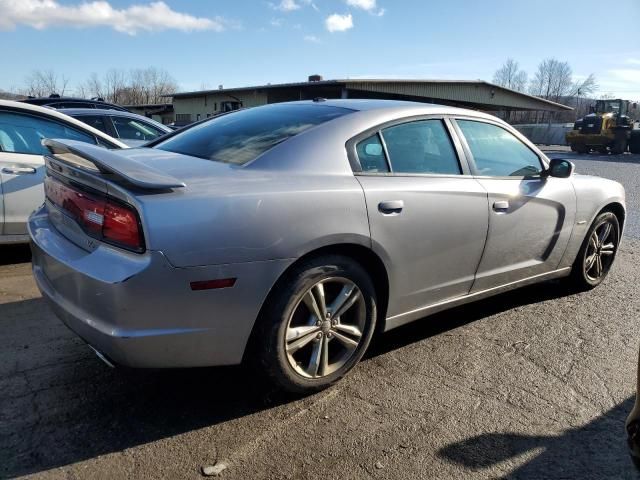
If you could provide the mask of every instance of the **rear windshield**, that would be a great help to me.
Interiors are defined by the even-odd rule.
[[[241,165],[251,161],[277,144],[312,127],[352,112],[352,110],[337,107],[312,104],[286,105],[282,104],[248,109],[221,116],[202,123],[157,144],[154,148],[188,155],[210,160]]]

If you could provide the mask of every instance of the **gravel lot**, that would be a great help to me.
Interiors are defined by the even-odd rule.
[[[109,370],[53,316],[41,299],[31,278],[28,249],[15,247],[0,250],[0,477],[28,476],[39,478],[201,478],[201,467],[224,462],[223,479],[288,478],[594,478],[637,478],[624,443],[623,423],[633,401],[640,312],[638,289],[640,246],[640,156],[609,157],[561,153],[575,161],[579,171],[620,180],[627,188],[629,215],[625,239],[614,270],[603,286],[589,293],[567,294],[557,282],[542,284],[440,314],[383,335],[355,371],[335,388],[304,399],[288,398],[261,387],[241,368],[158,371]]]

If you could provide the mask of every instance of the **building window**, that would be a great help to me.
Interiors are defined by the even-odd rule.
[[[186,124],[191,123],[191,114],[187,114],[189,113],[185,114],[176,114],[176,122],[178,123],[182,123]]]
[[[242,106],[242,102],[236,101],[224,101],[226,102],[221,102],[220,106],[222,112],[227,112],[240,109]]]
[[[211,113],[208,113],[206,114],[207,118],[211,117]]]
[[[217,111],[217,102],[214,102],[214,111]]]
[[[196,116],[196,121],[199,121],[201,118],[201,114],[198,113]]]

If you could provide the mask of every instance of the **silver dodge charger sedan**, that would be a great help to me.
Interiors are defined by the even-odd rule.
[[[45,204],[29,218],[35,280],[59,317],[109,363],[138,367],[181,367],[237,364],[245,360],[256,363],[279,387],[296,392],[317,391],[337,381],[361,359],[375,332],[389,330],[441,310],[535,282],[562,277],[579,289],[593,288],[603,280],[613,264],[625,219],[624,187],[614,181],[574,174],[574,166],[564,159],[551,160],[509,125],[488,114],[442,106],[396,101],[321,99],[265,106],[228,113],[166,136],[147,147],[116,151],[67,140],[44,140],[51,153],[46,159]]]

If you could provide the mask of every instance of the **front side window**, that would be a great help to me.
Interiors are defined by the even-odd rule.
[[[461,120],[456,120],[466,139],[472,154],[479,175],[504,177],[505,176],[530,176],[539,174],[542,170],[542,165],[538,156],[515,136],[503,128],[492,124],[470,120]]]
[[[352,112],[350,109],[315,104],[307,105],[272,104],[267,106],[253,108],[215,117],[194,126],[159,143],[153,147],[160,149],[220,162],[236,164],[244,164],[253,160],[276,145],[315,126]]]
[[[114,116],[111,116],[118,138],[131,140],[150,141],[166,133],[145,122],[141,122],[134,118]]]
[[[93,144],[97,142],[93,136],[52,120],[32,115],[3,111],[0,114],[0,152],[7,152],[40,155],[47,154],[48,150],[41,143],[44,138],[52,138],[76,140]]]
[[[461,174],[460,165],[451,140],[442,120],[422,120],[393,126],[382,130],[382,135],[386,145],[393,173],[442,174]]]

